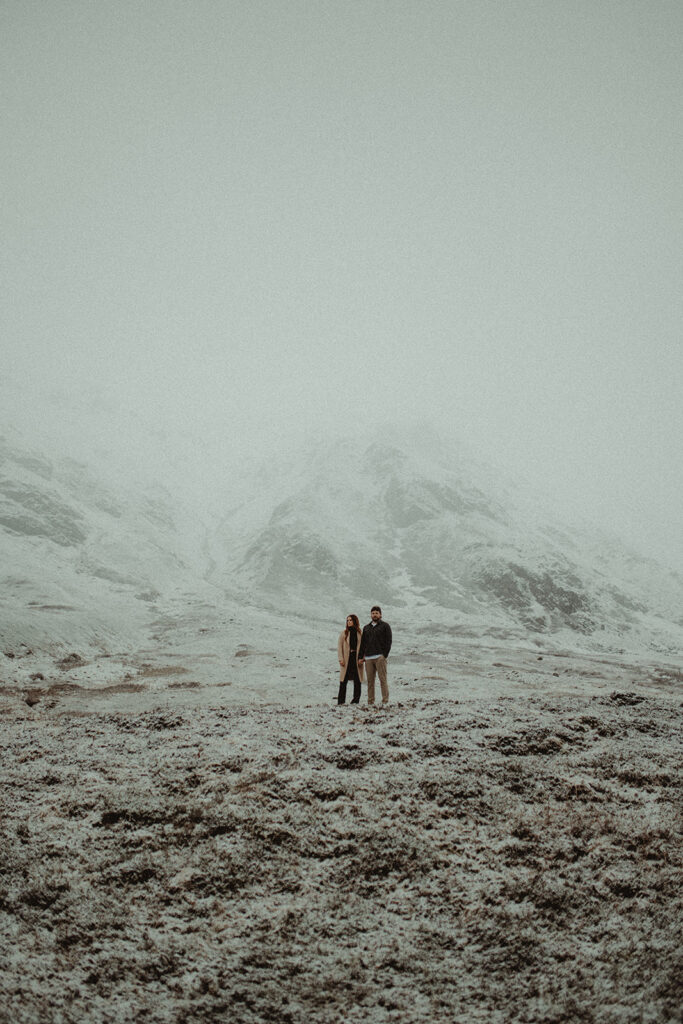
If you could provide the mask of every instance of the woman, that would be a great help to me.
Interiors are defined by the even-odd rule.
[[[346,629],[340,633],[338,643],[338,658],[340,666],[340,683],[338,697],[338,704],[344,704],[346,700],[346,688],[349,681],[353,681],[353,698],[350,703],[360,703],[361,683],[363,676],[363,666],[358,664],[357,658],[361,637],[361,630],[358,617],[354,615],[348,615],[346,621]]]

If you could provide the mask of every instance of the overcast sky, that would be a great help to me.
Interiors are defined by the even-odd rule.
[[[171,435],[205,433],[220,443],[351,425],[371,431],[376,420],[426,417],[485,456],[529,477],[565,500],[683,564],[682,495],[683,369],[683,4],[678,0],[140,0],[3,0],[0,4],[3,287],[1,310],[2,363],[15,394],[48,381],[75,391],[93,386],[142,411]]]

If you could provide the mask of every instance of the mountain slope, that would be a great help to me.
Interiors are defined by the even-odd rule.
[[[569,526],[540,510],[529,496],[431,438],[398,443],[379,442],[357,449],[352,443],[309,451],[250,482],[243,500],[228,511],[212,543],[215,571],[211,577],[234,595],[300,611],[320,606],[340,618],[348,607],[362,609],[375,601],[420,621],[438,621],[474,632],[495,628],[515,635],[564,634],[569,641],[617,647],[627,641],[674,650],[683,637],[680,612],[683,580],[593,530]]]
[[[677,655],[683,642],[683,580],[591,528],[571,526],[539,508],[536,499],[432,436],[395,437],[373,443],[318,444],[229,479],[231,497],[218,527],[209,527],[204,503],[147,481],[134,483],[103,460],[78,461],[34,451],[7,430],[0,440],[0,640],[3,645],[87,645],[104,651],[149,641],[161,620],[167,630],[195,616],[238,615],[245,604],[267,614],[341,621],[349,610],[363,615],[377,601],[396,624],[433,627],[437,633],[527,641],[553,637],[558,645],[595,650],[653,649]],[[228,481],[217,479],[217,493]]]
[[[92,469],[70,459],[50,459],[2,436],[0,440],[0,469],[1,635],[4,644],[82,643],[101,648],[143,635],[159,610],[158,599],[199,581],[203,570],[200,551],[202,537],[195,518],[163,489],[150,485],[146,492],[109,486]]]

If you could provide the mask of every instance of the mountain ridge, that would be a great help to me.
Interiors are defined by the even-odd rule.
[[[144,487],[98,461],[49,456],[8,432],[0,438],[0,539],[3,555],[3,643],[87,642],[102,647],[149,638],[159,617],[168,622],[204,605],[238,614],[240,605],[258,606],[279,616],[321,615],[335,621],[347,609],[380,603],[396,615],[478,637],[492,630],[515,639],[542,638],[602,650],[642,647],[678,653],[683,639],[683,579],[596,529],[569,524],[540,505],[531,493],[429,432],[406,433],[393,439],[388,433],[368,443],[349,436],[340,441],[316,439],[307,446],[272,456],[215,485],[226,493],[223,516],[212,517],[196,496],[148,480]]]
[[[683,592],[680,578],[596,530],[569,525],[538,506],[514,481],[494,481],[490,472],[439,443],[420,441],[401,447],[385,440],[358,449],[347,442],[345,448],[318,450],[315,458],[305,451],[261,493],[241,502],[224,518],[214,539],[214,561],[225,568],[212,578],[237,597],[241,593],[296,602],[314,600],[329,608],[374,601],[406,610],[421,619],[469,622],[474,632],[487,623],[533,634],[562,634],[619,646],[628,636],[640,643],[654,642],[671,651],[681,640],[681,623],[675,612]]]

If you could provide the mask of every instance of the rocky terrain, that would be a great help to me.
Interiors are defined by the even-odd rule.
[[[673,677],[655,693],[642,686],[597,694],[506,693],[474,699],[399,699],[387,708],[231,703],[191,704],[182,690],[150,709],[24,702],[9,694],[3,698],[2,853],[0,875],[0,1002],[2,1019],[18,1022],[229,1021],[392,1022],[672,1022],[681,1020],[683,849],[681,842],[681,700]]]

